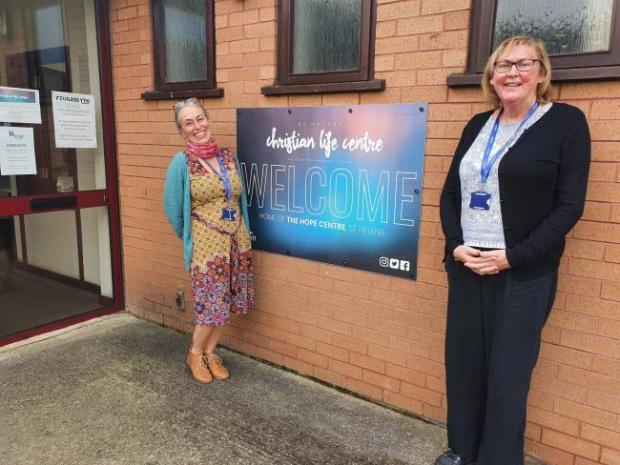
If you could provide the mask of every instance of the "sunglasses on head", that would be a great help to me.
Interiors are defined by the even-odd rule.
[[[182,101],[178,102],[174,105],[174,109],[177,111],[187,106],[200,106],[200,104],[197,98],[196,97],[192,97]]]

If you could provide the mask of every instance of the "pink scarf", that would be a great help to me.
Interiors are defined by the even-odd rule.
[[[190,142],[186,142],[186,149],[187,153],[198,158],[207,159],[215,157],[218,151],[218,145],[215,139],[212,136],[207,143],[203,144],[195,144]]]

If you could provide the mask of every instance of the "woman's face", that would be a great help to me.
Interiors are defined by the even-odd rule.
[[[540,64],[537,60],[529,71],[518,71],[515,65],[511,66],[509,72],[501,73],[494,71],[493,76],[490,82],[503,105],[506,106],[516,105],[533,102],[536,99],[537,85],[543,81]],[[516,62],[523,59],[539,59],[535,49],[527,45],[516,45],[505,50],[498,57],[496,61],[505,60]]]
[[[210,139],[211,135],[209,122],[203,109],[194,105],[190,105],[181,109],[178,116],[180,125],[180,133],[186,141],[196,144],[206,144]]]

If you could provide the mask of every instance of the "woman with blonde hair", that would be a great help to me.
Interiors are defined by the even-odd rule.
[[[567,104],[550,102],[551,65],[543,42],[524,36],[517,36],[504,40],[490,56],[483,75],[482,88],[494,109],[474,116],[465,127],[449,170],[440,201],[441,222],[446,241],[445,260],[449,289],[446,336],[446,366],[449,450],[436,459],[435,465],[522,465],[527,398],[532,371],[538,356],[542,330],[553,304],[557,285],[558,269],[567,234],[582,215],[585,200],[590,156],[590,137],[585,117],[580,110]]]
[[[211,134],[210,124],[207,113],[195,97],[175,104],[175,118],[178,132],[185,140],[185,150],[174,155],[167,171],[164,194],[164,210],[178,237],[183,240],[185,267],[191,278],[192,300],[195,322],[192,343],[187,356],[187,363],[195,380],[202,383],[210,383],[213,378],[223,380],[229,378],[229,372],[215,351],[224,328],[230,321],[231,313],[246,314],[253,304],[252,254],[247,211],[239,163],[233,151],[219,146]]]

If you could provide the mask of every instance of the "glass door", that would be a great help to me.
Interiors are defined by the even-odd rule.
[[[118,202],[113,147],[113,118],[107,11],[105,1],[85,0],[4,0],[0,5],[0,115],[0,344],[121,308],[120,248],[118,229]]]

